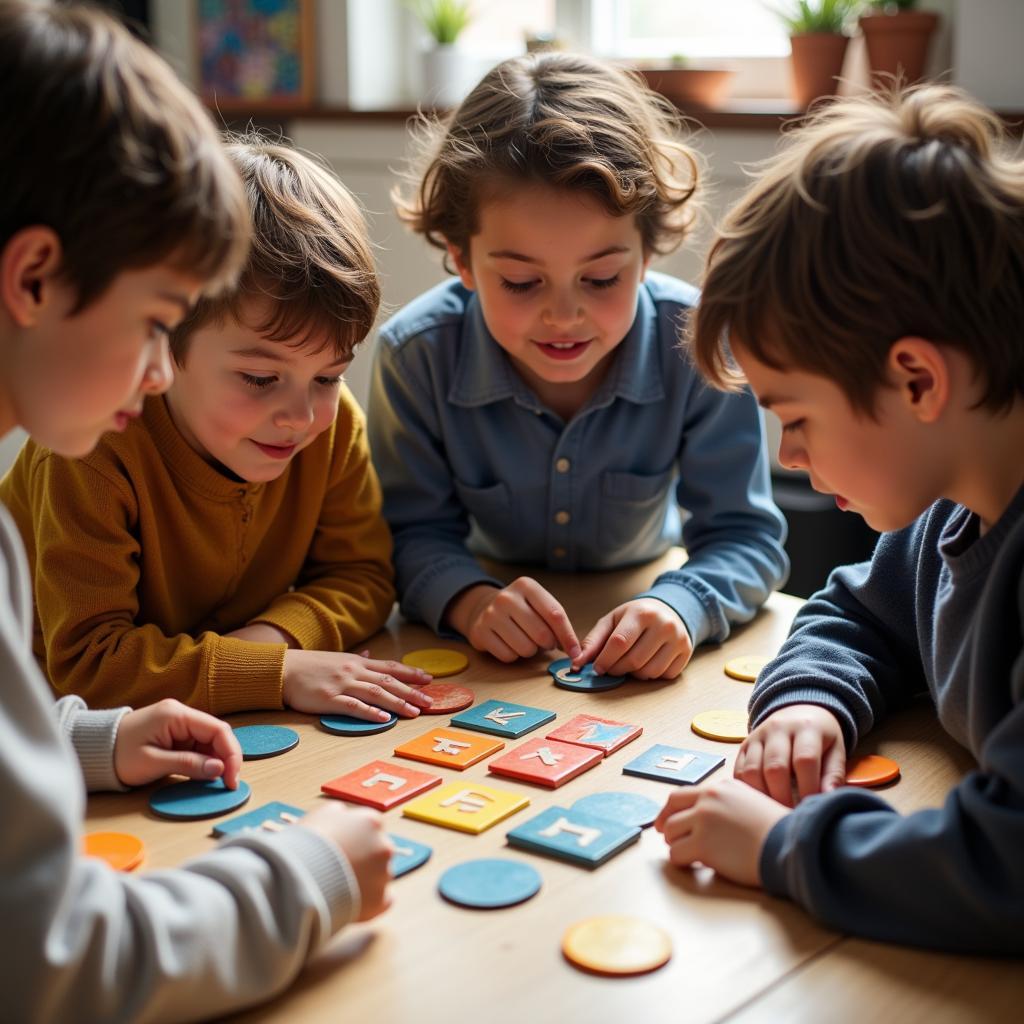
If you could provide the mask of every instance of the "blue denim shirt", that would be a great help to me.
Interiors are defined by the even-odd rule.
[[[725,640],[732,622],[746,622],[789,571],[784,550],[785,520],[772,502],[761,415],[751,393],[727,394],[708,388],[677,345],[682,318],[699,297],[695,287],[651,271],[639,291],[636,317],[598,390],[568,424],[541,402],[488,331],[477,296],[453,279],[418,297],[382,327],[376,350],[368,416],[370,448],[384,490],[384,513],[395,536],[394,558],[402,613],[439,631],[446,606],[461,590],[481,582],[494,582],[473,555],[567,571],[612,569],[653,559],[681,541],[689,554],[684,566],[660,575],[641,596],[658,598],[679,613],[694,643]]]

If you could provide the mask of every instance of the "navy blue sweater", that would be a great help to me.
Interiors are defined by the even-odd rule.
[[[927,691],[945,730],[973,754],[978,764],[947,797],[943,807],[900,816],[880,796],[849,788],[808,798],[773,828],[762,851],[760,868],[767,891],[794,899],[827,926],[871,938],[956,951],[1024,953],[1024,508],[1023,488],[991,530],[979,537],[979,518],[962,506],[940,500],[905,530],[883,535],[871,562],[835,570],[825,587],[803,607],[780,654],[761,674],[750,704],[752,727],[783,706],[808,702],[829,708],[841,723],[848,752],[888,711]]]

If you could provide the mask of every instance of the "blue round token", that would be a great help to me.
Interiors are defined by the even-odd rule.
[[[662,805],[654,800],[638,794],[608,791],[592,794],[581,798],[572,805],[570,809],[626,825],[646,828],[655,822]]]
[[[547,670],[552,676],[556,686],[569,690],[581,692],[597,692],[614,689],[626,681],[626,676],[598,675],[594,673],[593,663],[588,663],[576,672],[572,670],[570,659],[564,658],[551,662]]]
[[[233,731],[241,747],[244,760],[260,759],[274,756],[289,751],[299,743],[299,734],[287,727],[267,725],[235,727]]]
[[[389,730],[397,724],[398,716],[391,713],[388,721],[370,721],[346,715],[329,715],[320,717],[320,723],[326,730],[340,735],[355,736],[365,736],[383,732]]]
[[[192,780],[163,786],[151,794],[149,804],[152,811],[162,817],[178,820],[195,820],[213,817],[229,812],[246,803],[250,797],[251,790],[248,784],[240,780],[236,790],[227,790],[221,778],[212,781]]]
[[[438,884],[439,891],[443,897],[451,902],[471,908],[494,909],[514,905],[525,901],[537,893],[541,886],[541,876],[533,867],[511,860],[493,858],[472,860],[451,867],[442,874]]]
[[[390,865],[392,877],[396,879],[423,865],[430,857],[432,853],[432,848],[424,844],[392,834],[387,834],[394,847]]]

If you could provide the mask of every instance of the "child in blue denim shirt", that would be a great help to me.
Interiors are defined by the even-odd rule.
[[[417,298],[381,329],[368,414],[371,449],[384,489],[384,511],[394,534],[397,580],[403,612],[507,662],[561,646],[578,666],[593,660],[597,671],[650,679],[678,677],[699,643],[724,641],[733,622],[746,622],[785,576],[784,521],[771,500],[761,417],[750,394],[724,394],[706,386],[678,350],[678,332],[699,293],[677,279],[647,271],[650,258],[678,246],[691,220],[698,167],[693,153],[673,136],[678,125],[662,101],[625,71],[582,56],[553,53],[509,59],[488,73],[458,109],[424,141],[425,166],[409,195],[395,194],[399,214],[432,244],[445,250],[458,276]],[[646,591],[604,614],[581,644],[562,606],[537,581],[525,576],[505,587],[480,567],[475,555],[569,571],[616,568],[653,559],[681,540],[689,553],[684,565],[660,575]]]

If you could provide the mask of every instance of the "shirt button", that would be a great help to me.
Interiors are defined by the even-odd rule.
[[[553,549],[553,556],[560,559],[566,557],[567,553],[566,549],[563,547],[557,547]]]
[[[562,457],[557,460],[555,464],[556,470],[560,473],[566,473],[569,471],[571,464],[569,459]]]
[[[565,525],[569,523],[571,518],[570,513],[564,510],[559,510],[554,517],[554,521],[559,525]]]

